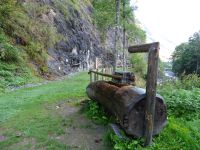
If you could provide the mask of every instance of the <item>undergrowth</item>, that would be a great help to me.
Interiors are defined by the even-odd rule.
[[[25,65],[25,61],[23,60],[23,56],[22,54],[23,50],[12,44],[10,42],[9,38],[2,32],[0,32],[0,93],[4,91],[6,88],[15,86],[19,86],[27,83],[36,79],[36,77],[33,77],[31,69],[30,69]]]
[[[200,87],[200,77],[199,77],[196,75],[188,75],[190,76],[185,76],[181,79],[183,80],[169,81],[167,82],[162,84],[158,89],[159,94],[161,94],[164,98],[166,102],[168,110],[168,114],[177,118],[182,118],[187,120],[191,120],[200,119]]]
[[[93,100],[87,100],[84,107],[83,111],[86,115],[89,118],[95,122],[101,124],[106,125],[112,121],[113,121],[113,118],[109,116],[105,109],[103,108],[105,107],[103,107],[95,101]]]
[[[167,106],[168,114],[168,124],[160,134],[154,137],[153,142],[151,146],[146,148],[143,147],[144,139],[142,138],[138,139],[134,139],[127,137],[124,133],[124,139],[121,139],[116,135],[113,132],[109,131],[106,137],[106,141],[113,145],[113,149],[118,150],[134,150],[138,149],[157,150],[174,150],[178,149],[187,150],[194,150],[200,149],[200,112],[200,87],[199,89],[200,78],[196,75],[190,75],[182,78],[182,80],[173,81],[169,81],[164,83],[158,87],[158,93],[163,96]],[[95,101],[91,101],[88,113],[89,118],[100,120],[104,119],[101,117],[105,115],[104,111]]]

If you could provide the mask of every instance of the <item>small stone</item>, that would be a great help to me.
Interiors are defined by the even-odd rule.
[[[95,143],[100,143],[102,140],[103,139],[95,139]]]
[[[22,133],[21,132],[17,132],[16,135],[16,137],[21,137],[22,135]]]

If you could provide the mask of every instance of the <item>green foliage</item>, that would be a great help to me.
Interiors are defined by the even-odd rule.
[[[75,1],[77,0],[55,0],[54,3],[58,10],[65,16],[65,20],[68,21],[71,19],[75,19],[73,18],[75,14],[73,13],[77,13],[78,10],[80,17],[84,17],[84,18],[88,16],[81,14],[83,13],[79,13],[83,10],[80,9],[82,9],[82,5],[90,6],[91,5],[89,1],[90,0]],[[78,17],[77,19],[79,19]]]
[[[48,12],[50,8],[50,7],[49,5],[45,5],[40,3],[37,3],[33,1],[34,2],[29,2],[24,4],[23,6],[25,9],[25,10],[30,18],[35,19],[35,20],[43,14],[49,13]]]
[[[128,42],[131,43],[137,44],[142,43],[144,43],[146,40],[146,35],[145,31],[140,28],[136,23],[132,22],[129,23],[129,21],[126,25],[126,29],[128,36]]]
[[[122,139],[120,139],[117,135],[116,136],[113,132],[109,131],[106,138],[107,138],[108,142],[110,142],[112,145],[114,150],[134,150],[142,148],[142,146],[141,146],[143,142],[143,140],[141,139],[131,139],[127,137],[126,136],[122,130],[121,133],[122,133],[124,138]]]
[[[51,47],[58,41],[63,37],[57,33],[57,30],[52,23],[42,19],[42,14],[46,14],[50,11],[51,7],[50,5],[39,4],[38,2],[33,1],[26,3],[21,4],[21,2],[16,3],[16,0],[9,0],[4,2],[4,0],[0,2],[0,12],[8,9],[7,15],[0,14],[0,18],[2,19],[0,26],[3,30],[1,31],[11,38],[12,38],[13,44],[16,38],[20,38],[26,43],[20,46],[20,50],[22,53],[27,52],[29,59],[34,61],[39,67],[42,73],[47,73],[46,61],[47,49]],[[10,41],[6,41],[8,42],[2,46],[2,43],[0,46],[1,47],[0,58],[2,60],[8,61],[9,60],[16,61],[19,55],[19,51]],[[25,60],[24,63],[28,63]],[[16,43],[19,44],[21,43]]]
[[[178,149],[187,150],[191,150],[196,149],[196,150],[200,148],[199,141],[200,143],[200,137],[199,130],[200,130],[199,126],[200,120],[192,121],[189,122],[184,120],[172,118],[169,118],[168,120],[169,122],[167,126],[164,130],[160,135],[154,138],[154,142],[150,148],[149,149],[155,150],[153,149],[160,150],[174,150]]]
[[[108,29],[114,27],[115,23],[116,13],[116,4],[115,0],[93,0],[92,2],[94,9],[93,18],[94,22],[97,26],[97,27],[100,32],[102,40],[103,41],[105,40],[107,32]],[[125,25],[127,36],[128,34],[128,41],[132,43],[140,43],[145,41],[146,39],[146,35],[144,31],[137,25],[135,21],[135,17],[133,11],[134,11],[130,5],[130,0],[125,0],[125,6],[124,15],[123,12],[123,8],[122,6],[124,1],[122,1],[120,6],[121,8],[120,24],[121,26]],[[125,18],[124,16],[125,14]]]
[[[144,78],[146,74],[147,70],[147,63],[146,58],[145,60],[146,55],[138,54],[132,54],[131,59],[131,63],[133,66],[133,68],[134,72],[140,73],[139,74],[140,76]]]
[[[103,39],[104,41],[107,32],[106,32],[108,28],[113,26],[115,23],[115,1],[113,0],[95,0],[92,2],[94,9],[94,16],[93,16],[95,24],[96,24],[101,34],[102,41]]]
[[[160,134],[160,135],[154,137],[153,142],[151,146],[146,148],[143,147],[144,141],[144,139],[131,139],[127,137],[126,138],[125,134],[123,139],[121,139],[111,132],[108,132],[107,138],[107,142],[111,143],[113,147],[113,149],[118,150],[144,150],[142,149],[149,150],[170,150],[181,149],[186,150],[191,149],[191,150],[200,148],[199,141],[200,143],[200,136],[199,132],[200,130],[199,126],[200,124],[200,120],[192,121],[185,121],[180,119],[170,118],[167,120],[169,121],[167,126]]]
[[[177,46],[173,54],[173,71],[177,73],[179,75],[183,74],[183,73],[187,75],[188,74],[190,74],[195,73],[200,75],[200,32],[198,32],[194,34],[193,37],[189,38],[189,41],[186,43],[180,44],[182,45]]]
[[[158,64],[158,78],[163,78],[164,76],[164,67],[165,63],[163,62],[162,61],[159,57]]]
[[[164,98],[167,104],[168,112],[169,114],[174,116],[178,118],[180,118],[180,117],[188,120],[192,120],[195,119],[200,118],[200,113],[199,115],[200,109],[200,89],[195,89],[190,91],[188,90],[180,89],[176,89],[173,87],[165,87],[164,89],[160,90],[159,91],[159,92]]]
[[[199,86],[200,78],[195,75],[189,75],[184,77],[183,78],[183,79],[179,81],[172,81],[165,83],[159,87],[159,92],[164,98],[167,104],[168,111],[169,115],[175,116],[177,118],[183,118],[189,120],[199,119],[200,117],[200,113],[199,115],[200,109],[200,90]]]
[[[20,65],[22,64],[9,64],[5,62],[1,62],[0,60],[0,88],[2,89],[1,91],[3,92],[5,88],[16,86],[24,85],[25,83],[35,80],[33,79],[31,71],[25,66]]]
[[[88,101],[87,102],[87,106],[86,104],[85,110],[84,110],[88,118],[89,118],[95,122],[106,125],[107,124],[111,121],[111,117],[107,117],[109,116],[107,115],[104,108],[99,104],[96,101],[90,100]]]
[[[6,34],[0,33],[0,59],[1,61],[10,62],[18,62],[20,59],[19,52],[18,48],[17,48],[14,46],[10,44],[6,36],[4,35]]]
[[[180,79],[181,85],[180,87],[187,90],[190,90],[194,88],[200,88],[200,77],[198,75],[194,74],[190,74],[190,75],[183,76],[181,80]]]
[[[15,6],[15,1],[13,0],[1,0],[0,3],[0,20],[1,20],[0,24],[0,28],[4,28],[5,29],[8,24],[8,20],[11,18],[12,14],[15,9],[14,4]]]
[[[23,85],[29,81],[32,75],[31,76],[31,71],[25,66],[22,64],[24,63],[20,55],[20,50],[15,46],[10,44],[10,42],[4,33],[0,33],[0,93],[3,92],[6,87]]]

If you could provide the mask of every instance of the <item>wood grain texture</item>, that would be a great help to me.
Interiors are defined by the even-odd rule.
[[[146,97],[146,93],[145,89],[143,89],[133,86],[122,86],[115,83],[102,81],[98,81],[89,84],[86,90],[86,92],[89,98],[96,101],[102,105],[112,114],[119,120],[120,124],[126,133],[127,134],[136,137],[143,137],[145,134],[145,111]],[[155,100],[156,102],[155,115],[154,124],[152,124],[153,131],[153,135],[159,134],[162,130],[166,124],[167,118],[166,106],[162,98],[158,95],[157,95]]]

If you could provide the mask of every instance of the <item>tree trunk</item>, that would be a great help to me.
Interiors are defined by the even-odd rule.
[[[93,82],[89,84],[86,90],[87,94],[88,95],[90,99],[95,100],[101,104],[110,112],[119,119],[120,123],[122,127],[128,135],[131,135],[135,137],[140,137],[144,136],[145,124],[145,111],[146,95],[146,91],[143,89],[137,87],[131,86],[119,86],[115,83],[102,81],[96,81],[98,82]],[[153,130],[153,135],[159,134],[166,124],[167,120],[167,115],[166,106],[162,98],[158,95],[156,95],[156,103],[155,114]]]
[[[125,71],[125,54],[126,40],[126,31],[125,24],[126,16],[125,12],[126,0],[123,0],[123,71]]]
[[[113,74],[116,70],[117,61],[118,53],[117,49],[118,35],[119,28],[120,18],[120,0],[116,0],[116,18],[115,23],[116,21],[115,25],[116,23],[115,30],[115,34],[114,49],[114,53],[113,51],[114,57],[113,70]]]

